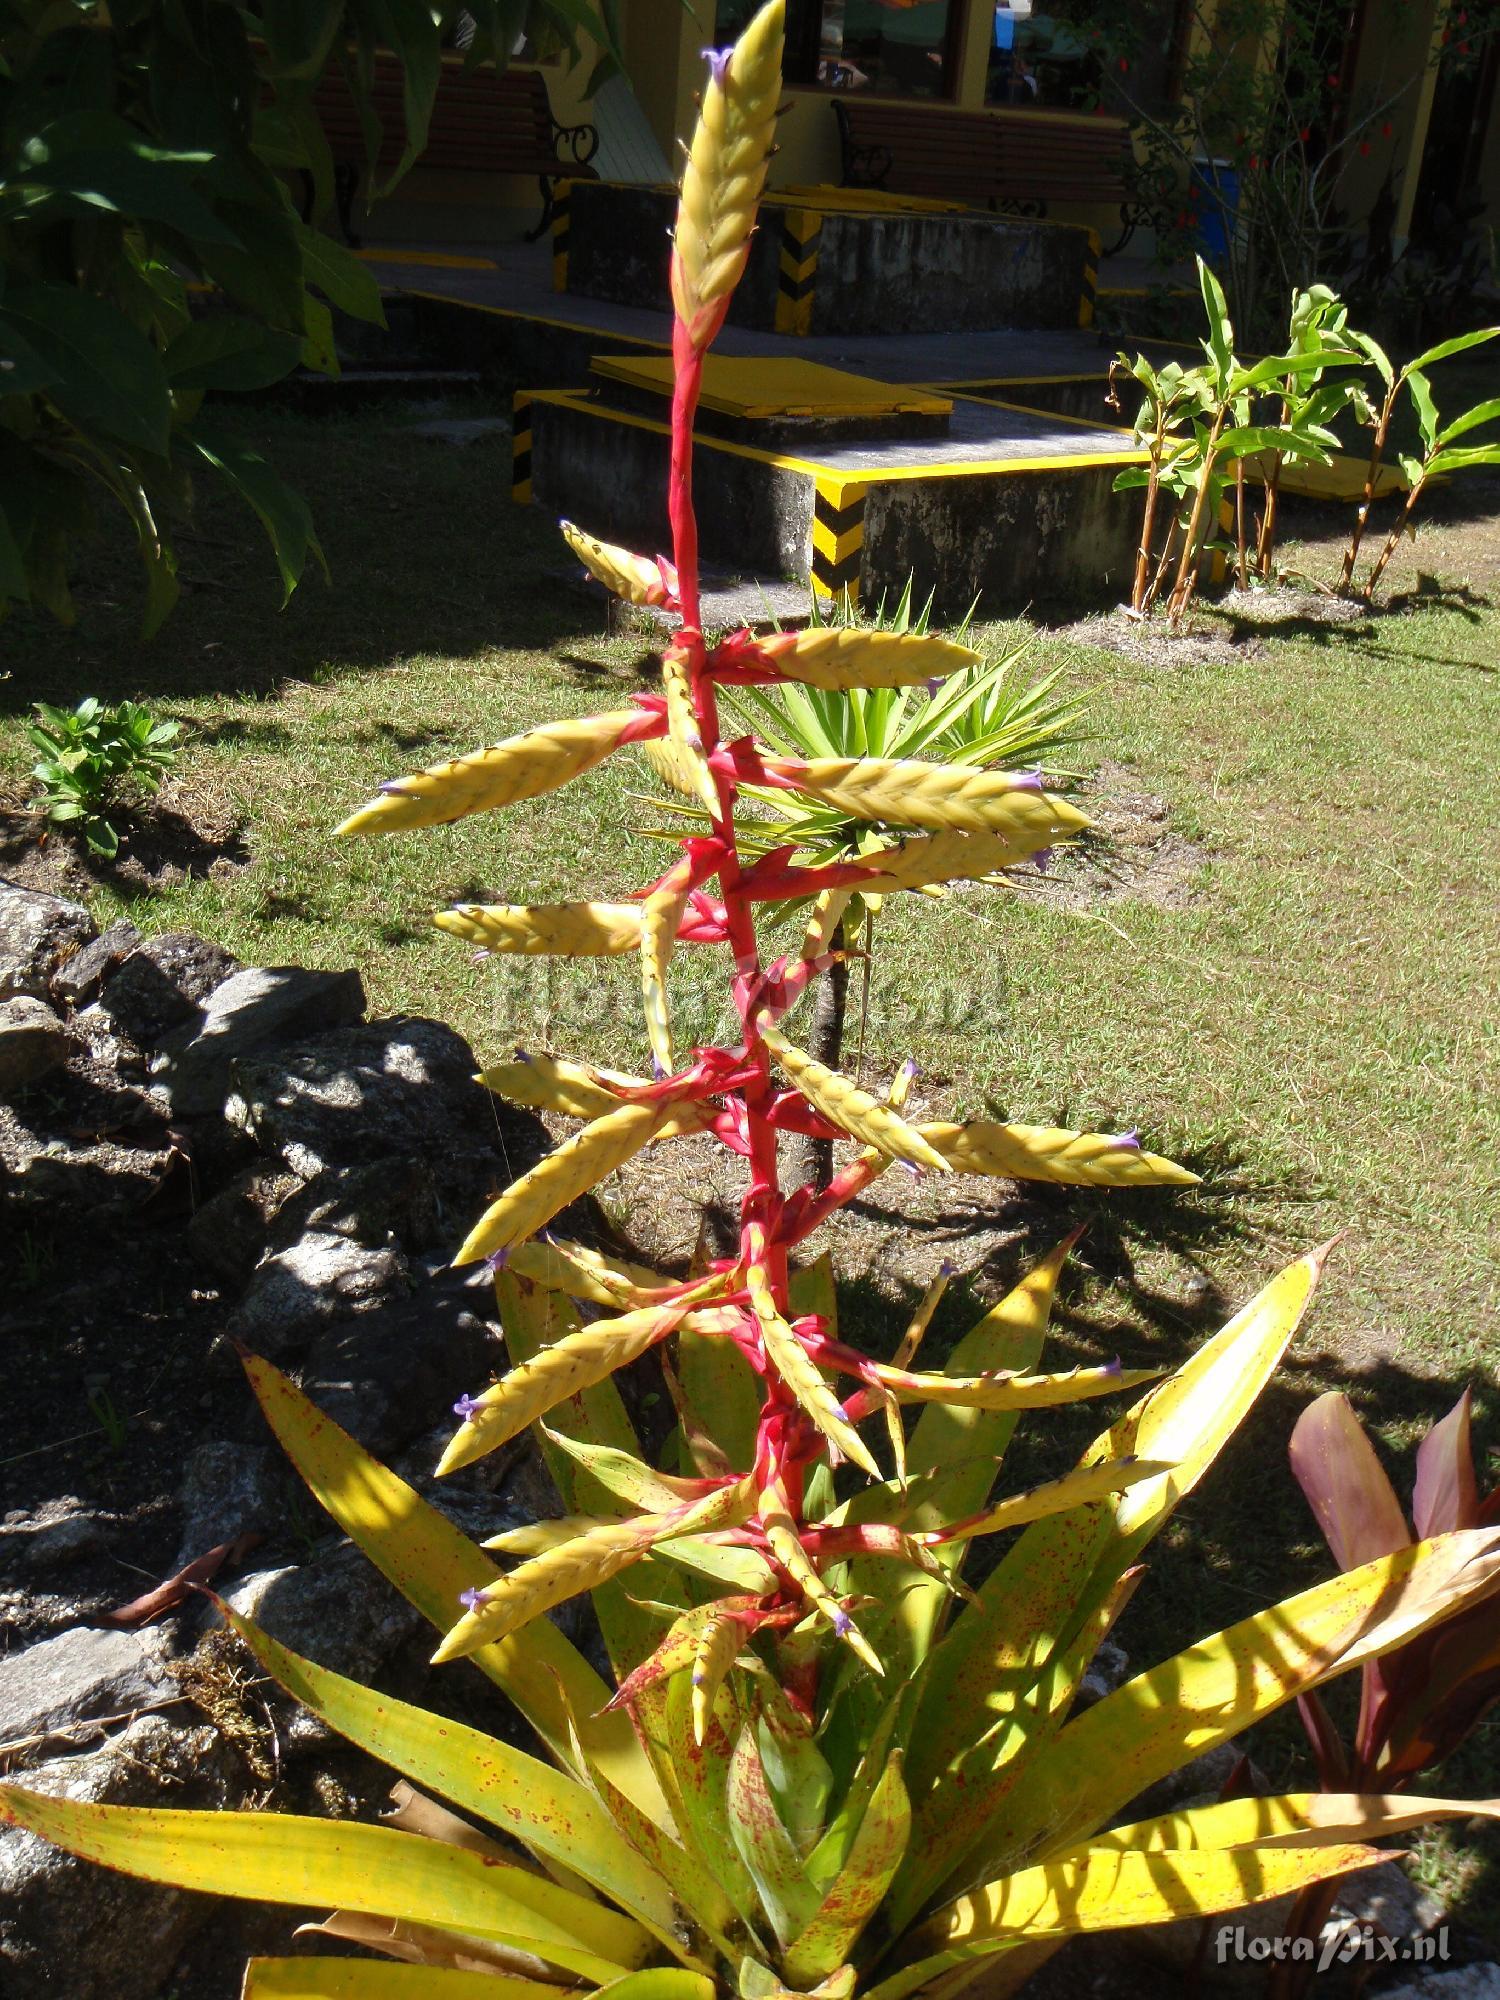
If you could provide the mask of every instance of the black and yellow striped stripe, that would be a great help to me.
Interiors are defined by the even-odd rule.
[[[817,480],[815,486],[810,572],[813,592],[820,597],[845,599],[852,604],[858,600],[864,545],[867,485],[858,482]]]
[[[554,292],[566,292],[568,281],[568,257],[571,205],[570,201],[572,181],[562,180],[555,184],[553,195],[554,206],[551,224],[552,284]]]
[[[1101,252],[1099,234],[1090,228],[1087,233],[1087,247],[1080,294],[1078,324],[1080,328],[1090,328],[1094,323],[1098,289],[1098,266]]]
[[[775,327],[778,333],[801,336],[810,335],[817,268],[822,230],[822,215],[818,210],[790,208],[784,214],[779,264]]]
[[[514,502],[529,504],[532,499],[532,441],[531,394],[516,391],[513,396],[513,428],[511,497]]]

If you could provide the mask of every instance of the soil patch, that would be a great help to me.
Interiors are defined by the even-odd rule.
[[[1046,869],[1022,867],[1006,876],[1014,893],[1026,899],[1076,909],[1123,901],[1143,902],[1162,908],[1182,908],[1196,899],[1200,872],[1214,858],[1211,850],[1171,829],[1169,802],[1141,789],[1137,774],[1124,764],[1112,762],[1101,765],[1088,782],[1081,804],[1093,822],[1093,830],[1076,846],[1055,850]]]
[[[196,876],[218,879],[247,867],[252,860],[244,839],[243,810],[219,789],[178,779],[169,780],[149,804],[109,815],[120,836],[118,852],[110,858],[91,851],[82,839],[46,823],[16,795],[0,804],[0,876],[28,888],[77,900],[104,884],[130,895],[152,894]]]

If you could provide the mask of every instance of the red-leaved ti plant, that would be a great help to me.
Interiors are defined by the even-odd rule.
[[[1294,1262],[1173,1373],[1042,1365],[1049,1312],[1069,1241],[1057,1246],[963,1336],[940,1371],[918,1367],[920,1343],[952,1274],[937,1271],[890,1363],[863,1352],[813,1240],[821,1225],[890,1168],[1131,1188],[1194,1178],[1125,1136],[906,1117],[907,1067],[879,1094],[813,1060],[794,1038],[796,1003],[825,969],[842,898],[984,877],[1078,831],[1083,819],[1030,775],[902,760],[789,758],[719,731],[716,688],[789,679],[832,690],[920,684],[974,657],[942,638],[840,629],[705,641],[690,477],[702,364],[746,259],[781,94],[782,0],[773,0],[712,64],[684,177],[673,256],[672,558],[646,559],[569,529],[570,545],[622,597],[681,610],[655,692],[612,714],[550,724],[387,786],[343,831],[391,833],[519,804],[558,788],[633,742],[658,745],[709,816],[663,874],[620,901],[461,907],[439,923],[485,950],[635,959],[651,1061],[633,1075],[535,1050],[485,1072],[489,1088],[577,1127],[478,1218],[456,1261],[492,1265],[510,1372],[461,1396],[440,1472],[471,1464],[532,1427],[567,1512],[473,1542],[256,1357],[246,1369],[270,1424],[323,1507],[440,1632],[437,1661],[471,1661],[530,1723],[545,1755],[369,1689],[292,1652],[243,1615],[224,1614],[261,1666],[315,1715],[400,1772],[397,1815],[387,1824],[87,1804],[6,1785],[0,1815],[80,1854],[163,1882],[331,1910],[315,1928],[388,1960],[280,1957],[252,1961],[246,2000],[557,2000],[562,1988],[629,2000],[886,2000],[1010,1991],[1071,1933],[1231,1911],[1371,1863],[1370,1839],[1478,1808],[1466,1801],[1292,1793],[1128,1820],[1128,1803],[1161,1778],[1337,1673],[1382,1657],[1500,1589],[1500,1531],[1465,1527],[1392,1551],[1201,1641],[1080,1711],[1074,1700],[1092,1657],[1141,1579],[1145,1547],[1200,1481],[1277,1366],[1313,1293],[1323,1253]],[[705,1135],[744,1162],[744,1199],[731,1252],[667,1274],[548,1233],[553,1219],[644,1148]],[[809,866],[792,847],[745,862],[735,828],[738,786],[777,787],[910,832],[857,862]],[[1125,1390],[1136,1394],[1069,1472],[1043,1486],[996,1496],[1003,1457],[1019,1414]],[[725,1046],[677,1048],[667,974],[678,949],[722,953],[735,1026]],[[681,1419],[663,1465],[648,1463],[612,1374],[655,1348]],[[781,1185],[780,1135],[813,1135],[848,1149],[828,1188]],[[545,1614],[591,1591],[612,1685]],[[758,923],[790,900],[807,912],[797,945],[768,959]],[[1020,1530],[977,1591],[961,1574],[973,1538]]]

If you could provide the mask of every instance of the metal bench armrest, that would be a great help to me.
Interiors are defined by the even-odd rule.
[[[565,126],[552,119],[553,143],[560,160],[565,152],[573,165],[583,166],[590,162],[598,148],[599,136],[596,126],[587,123]]]

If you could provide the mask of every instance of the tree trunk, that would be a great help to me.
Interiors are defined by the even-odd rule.
[[[808,1032],[807,1049],[814,1059],[836,1071],[841,1065],[848,990],[848,961],[839,956],[814,988],[814,1006]],[[833,1174],[833,1141],[807,1137],[800,1139],[794,1167],[794,1180],[811,1183],[820,1193],[828,1188]],[[848,947],[842,918],[830,937],[827,949],[842,954]]]

